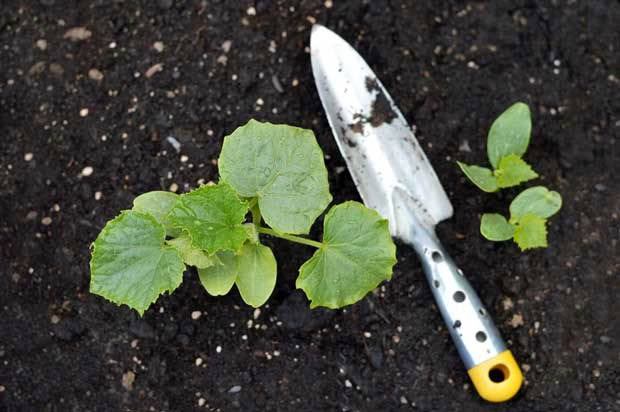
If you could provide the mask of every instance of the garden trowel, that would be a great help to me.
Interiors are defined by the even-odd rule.
[[[314,25],[311,37],[311,52],[312,68],[318,92],[336,141],[365,205],[376,210],[389,221],[390,231],[393,236],[412,246],[420,257],[428,281],[440,311],[471,379],[481,397],[492,402],[506,401],[515,395],[522,383],[522,374],[512,354],[504,342],[487,311],[474,290],[440,243],[434,231],[437,223],[452,216],[453,208],[433,169],[407,122],[379,80],[363,59],[347,42],[330,30],[320,25]]]

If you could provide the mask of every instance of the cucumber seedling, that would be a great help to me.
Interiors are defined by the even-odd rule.
[[[517,102],[511,106],[494,121],[489,132],[487,142],[487,152],[489,161],[493,169],[457,162],[462,171],[477,187],[486,192],[495,192],[503,188],[511,187],[536,178],[538,175],[527,162],[522,159],[529,144],[532,125],[529,107],[525,103]],[[493,241],[502,241],[513,239],[523,251],[528,249],[547,246],[546,220],[561,209],[562,201],[560,194],[541,186],[537,186],[522,191],[510,204],[510,216],[508,220],[502,215],[485,213],[481,218],[480,232],[486,238]]]
[[[274,289],[277,276],[277,264],[271,249],[260,241],[261,235],[269,235],[316,248],[314,255],[300,267],[296,286],[304,291],[314,307],[338,308],[357,302],[381,282],[391,278],[396,249],[389,232],[388,222],[377,213],[358,202],[349,201],[332,207],[324,217],[323,237],[321,242],[302,236],[309,233],[311,226],[332,200],[322,152],[312,131],[286,125],[277,125],[251,120],[225,138],[218,162],[220,177],[218,184],[205,185],[182,195],[159,191],[145,193],[135,198],[132,210],[126,210],[106,224],[92,246],[90,291],[118,304],[126,304],[142,315],[163,292],[171,293],[180,285],[187,265],[196,267],[201,283],[210,295],[225,295],[236,285],[242,299],[249,305],[257,307],[265,303]]]

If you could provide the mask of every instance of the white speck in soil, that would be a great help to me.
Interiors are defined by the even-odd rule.
[[[82,109],[81,109],[79,113],[81,117],[85,117],[88,116],[89,112],[89,109],[88,108],[84,108]]]
[[[63,38],[72,40],[73,41],[78,41],[85,40],[91,37],[92,34],[93,33],[84,27],[74,27],[65,32]]]
[[[216,353],[220,353],[222,352],[222,348],[219,344],[216,348]]]
[[[36,41],[36,47],[43,51],[44,51],[47,49],[47,45],[48,45],[46,40],[44,39],[40,39]]]
[[[350,380],[346,379],[348,380],[345,380],[345,387],[350,388],[352,387],[352,382],[351,384]]]
[[[163,52],[163,51],[165,47],[164,43],[161,41],[155,41],[153,45],[153,49],[160,53]]]
[[[224,52],[224,53],[228,53],[231,49],[232,45],[232,41],[231,40],[227,40],[222,43],[221,47]]]
[[[1,385],[0,386],[0,393],[4,392],[6,390],[5,386]]]
[[[238,385],[236,385],[232,387],[227,391],[230,393],[237,393],[241,391],[242,387]]]
[[[95,68],[91,68],[88,73],[89,78],[96,81],[100,81],[103,80],[104,76],[104,74],[99,70]]]
[[[153,65],[145,72],[145,76],[148,78],[150,78],[153,76],[157,73],[163,71],[163,64],[161,63],[157,63]]]
[[[202,314],[201,311],[193,311],[191,314],[191,318],[194,320],[196,320],[200,318]]]
[[[56,315],[52,315],[50,319],[51,323],[54,324],[58,324],[60,321],[60,317]]]
[[[198,401],[198,406],[202,407],[203,406],[205,405],[206,401],[204,398],[199,398]]]
[[[96,191],[94,196],[95,200],[100,200],[102,197],[102,192],[98,191]]]
[[[256,308],[253,313],[253,318],[254,320],[258,319],[259,315],[260,317],[261,312],[260,308]]]
[[[135,373],[131,371],[129,371],[122,375],[122,384],[125,389],[129,391],[131,391],[133,387],[133,384],[135,380]]]
[[[24,155],[24,160],[27,162],[31,161],[33,158],[33,153],[32,153],[29,152]]]
[[[178,190],[178,185],[176,183],[172,183],[170,186],[169,190],[172,192],[176,193]]]
[[[46,225],[50,225],[52,222],[52,221],[51,217],[45,216],[47,217],[43,217],[41,221],[42,224],[48,226]]]
[[[256,15],[256,9],[253,7],[249,7],[246,11],[247,15],[254,16]]]
[[[333,1],[331,0],[326,0],[324,3],[324,7],[329,9],[333,7]]]
[[[26,216],[26,220],[31,221],[35,220],[38,214],[36,211],[30,211]]]
[[[187,155],[183,155],[180,157],[180,161],[184,163],[188,161],[189,159]]]
[[[407,404],[408,402],[407,398],[405,396],[401,396],[400,399],[401,404]]]
[[[195,363],[196,366],[198,366],[202,365],[203,361],[203,359],[199,357],[200,358],[196,358]]]
[[[93,167],[89,166],[85,166],[81,172],[81,175],[87,177],[93,174],[94,170]]]

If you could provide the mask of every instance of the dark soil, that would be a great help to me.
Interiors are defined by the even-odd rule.
[[[2,0],[0,18],[0,411],[401,411],[620,411],[620,304],[619,257],[620,219],[620,3],[616,1],[424,1],[390,0],[331,1],[111,0]],[[454,217],[438,226],[439,237],[473,283],[524,370],[526,384],[511,402],[491,406],[476,395],[436,308],[413,250],[400,244],[394,278],[359,303],[342,310],[309,310],[305,296],[293,288],[298,268],[312,253],[307,247],[267,239],[279,258],[279,281],[272,299],[258,312],[244,305],[236,291],[221,299],[207,296],[193,270],[186,273],[183,285],[170,296],[162,296],[143,317],[89,293],[89,246],[105,223],[144,191],[177,187],[180,193],[217,177],[216,161],[224,136],[251,118],[312,128],[325,152],[335,202],[359,198],[333,139],[313,83],[308,51],[311,23],[315,20],[337,31],[364,55],[411,123],[455,206]],[[491,243],[478,235],[479,216],[486,211],[505,212],[517,189],[489,196],[466,181],[454,160],[486,164],[485,137],[492,120],[513,102],[526,101],[533,110],[533,137],[526,158],[541,176],[536,182],[561,192],[565,205],[549,226],[549,248],[523,253],[512,243]],[[91,37],[75,41],[63,36],[72,27],[87,27]],[[166,137],[173,136],[182,144],[178,154]]]

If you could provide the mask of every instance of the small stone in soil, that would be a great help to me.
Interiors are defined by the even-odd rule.
[[[33,153],[29,152],[24,155],[24,160],[27,162],[31,161],[33,158]]]
[[[202,314],[200,311],[193,311],[191,315],[191,318],[194,320],[196,320],[200,318]]]
[[[85,166],[81,172],[81,175],[86,177],[92,175],[93,171],[94,171],[93,167],[89,166],[86,167]]]
[[[43,51],[47,49],[47,41],[43,39],[38,39],[36,43],[36,47]]]
[[[99,70],[95,68],[91,68],[88,73],[89,76],[92,80],[99,81],[103,80],[104,76],[104,74]]]
[[[129,371],[122,375],[122,384],[125,389],[129,391],[131,391],[135,380],[135,373],[131,371]]]
[[[241,391],[242,387],[238,385],[236,385],[232,387],[227,391],[230,393],[237,393]]]
[[[48,216],[44,217],[43,217],[41,221],[42,224],[48,226],[46,225],[50,225],[52,222],[52,221],[51,217],[46,217]]]
[[[88,108],[84,108],[82,109],[81,109],[79,113],[81,117],[85,117],[88,116],[89,112],[89,109]]]
[[[160,41],[156,41],[153,45],[153,50],[154,48],[157,52],[161,53],[164,49],[165,48],[164,43]]]

